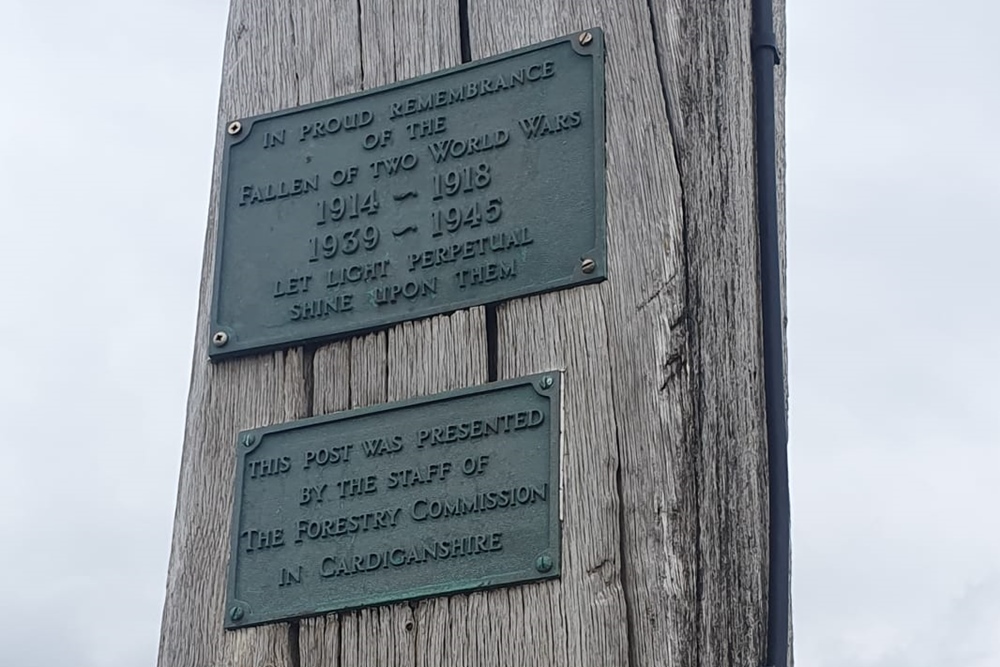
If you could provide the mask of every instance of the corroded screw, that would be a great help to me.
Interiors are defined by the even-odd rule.
[[[583,272],[588,274],[593,272],[596,267],[596,263],[593,259],[589,258],[582,259],[581,268]]]
[[[589,32],[584,32],[579,35],[578,40],[581,46],[586,46],[591,42],[593,38],[592,34],[588,31]]]
[[[228,341],[229,337],[227,333],[223,331],[217,331],[213,336],[212,340],[213,344],[220,347],[225,345]]]
[[[230,617],[233,622],[238,621],[243,618],[244,614],[243,609],[239,606],[233,606],[230,610]]]
[[[536,569],[540,572],[547,572],[551,570],[553,566],[553,562],[551,558],[547,555],[542,555],[537,558],[535,563]]]
[[[540,382],[540,387],[543,389],[548,389],[552,387],[554,382],[553,378],[549,376],[544,376]]]
[[[242,128],[240,121],[233,121],[228,125],[227,130],[228,134],[235,135],[239,134]]]
[[[242,444],[246,447],[251,447],[255,444],[256,440],[256,436],[251,433],[247,433],[249,434],[244,435],[242,439]]]

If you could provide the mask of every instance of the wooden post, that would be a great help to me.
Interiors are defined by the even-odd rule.
[[[490,665],[645,665],[761,667],[766,633],[768,496],[761,361],[749,0],[268,0],[232,0],[225,50],[213,195],[210,206],[195,353],[159,658],[160,667],[311,667],[341,665],[483,666]],[[375,87],[458,64],[464,53],[473,60],[591,27],[600,25],[606,34],[608,281],[404,324],[339,342],[209,364],[206,350],[222,139],[227,121]],[[553,369],[565,367],[563,572],[561,579],[231,631],[222,630],[236,432],[248,428]],[[778,69],[779,177],[783,172],[783,69]],[[783,43],[784,1],[776,0],[777,34]]]

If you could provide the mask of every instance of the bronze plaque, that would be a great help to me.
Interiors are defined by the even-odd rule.
[[[230,123],[224,148],[209,351],[215,358],[328,339],[361,332],[403,321],[605,279],[606,271],[604,156],[604,62],[602,33],[596,29],[578,34],[367,92]]]
[[[559,507],[560,373],[555,372],[247,431],[239,435],[225,627],[233,628],[372,605],[557,577],[561,568]]]

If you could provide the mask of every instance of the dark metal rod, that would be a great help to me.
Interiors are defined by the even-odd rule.
[[[768,448],[769,504],[769,556],[767,666],[772,667],[788,667],[790,559],[790,506],[787,457],[788,432],[785,387],[784,342],[778,226],[774,86],[774,69],[780,60],[774,33],[772,0],[753,0],[753,28],[752,47],[755,98],[758,214],[766,424]]]

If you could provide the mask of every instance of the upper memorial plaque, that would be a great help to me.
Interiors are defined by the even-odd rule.
[[[372,91],[229,123],[224,153],[209,356],[219,358],[359,333],[393,323],[605,279],[606,271],[604,170],[604,69],[602,32],[592,30]]]

